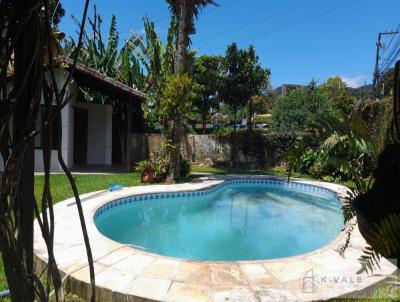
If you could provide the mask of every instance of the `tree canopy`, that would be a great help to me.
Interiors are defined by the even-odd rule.
[[[325,82],[320,85],[320,90],[321,88],[322,93],[326,94],[330,100],[331,100],[335,107],[341,111],[343,115],[348,116],[353,110],[355,103],[355,97],[351,96],[348,88],[346,84],[339,76],[329,78],[329,79]]]
[[[290,91],[285,97],[278,98],[273,109],[273,130],[293,132],[304,131],[312,127],[316,120],[321,117],[338,116],[338,112],[333,103],[326,94],[323,93],[321,89],[317,86],[315,82],[311,82],[308,86]]]
[[[270,72],[268,69],[263,69],[260,64],[254,48],[251,46],[247,49],[238,49],[237,44],[233,43],[227,48],[225,57],[223,59],[223,74],[220,91],[221,98],[226,104],[230,106],[233,112],[235,123],[238,110],[249,104],[250,106],[250,115],[252,114],[251,101],[252,97],[261,94],[263,89],[267,86]]]

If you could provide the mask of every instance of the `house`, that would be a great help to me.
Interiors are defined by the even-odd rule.
[[[62,125],[62,135],[61,140],[62,154],[69,169],[99,166],[104,170],[111,168],[113,164],[122,164],[122,152],[130,149],[131,137],[132,115],[128,120],[126,129],[125,150],[121,146],[115,127],[115,117],[113,120],[113,109],[111,104],[102,104],[88,103],[80,96],[79,87],[86,87],[108,96],[114,100],[126,103],[126,108],[132,112],[132,108],[141,106],[142,102],[146,100],[146,95],[138,90],[116,81],[78,62],[73,72],[73,79],[67,88],[67,92],[71,97],[70,101],[63,109],[61,113]],[[55,69],[55,74],[59,87],[65,83],[72,65],[72,60],[62,58],[67,67],[63,69],[59,68]],[[39,134],[35,139],[35,171],[44,171],[41,144],[42,139]],[[53,147],[51,165],[51,172],[62,172],[62,168],[58,161],[56,147],[60,139],[53,130]],[[4,170],[4,163],[0,155],[0,171]],[[126,161],[130,163],[129,158],[130,152],[126,152]]]
[[[277,96],[286,96],[290,91],[295,89],[304,87],[304,85],[294,84],[283,84],[283,85],[275,89]]]

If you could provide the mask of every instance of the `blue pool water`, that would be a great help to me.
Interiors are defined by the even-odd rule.
[[[305,185],[288,184],[284,182],[261,180],[234,180],[207,191],[189,193],[157,194],[133,197],[115,201],[99,209],[95,215],[95,224],[101,233],[117,242],[138,246],[149,252],[186,259],[224,261],[268,259],[291,256],[308,252],[326,245],[338,235],[343,226],[343,217],[340,203],[335,194],[327,190]]]

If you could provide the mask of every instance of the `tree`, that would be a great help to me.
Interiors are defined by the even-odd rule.
[[[61,21],[62,17],[64,17],[65,13],[65,11],[61,2],[59,1],[61,0],[49,0],[49,10],[50,20],[51,26],[56,29]]]
[[[287,96],[279,98],[276,102],[272,112],[273,123],[272,124],[273,128],[278,131],[295,132],[301,132],[310,129],[314,124],[318,118],[333,116],[338,116],[338,113],[330,99],[316,86],[315,82],[311,82],[307,87],[296,89],[290,92]]]
[[[256,95],[252,97],[252,101],[253,109],[254,113],[260,114],[267,113],[270,109],[272,106],[272,102],[270,97],[266,95],[260,94],[262,95]]]
[[[176,74],[181,75],[185,73],[186,59],[187,49],[191,43],[190,36],[195,33],[194,19],[198,17],[199,11],[209,5],[217,5],[213,0],[167,0],[171,13],[176,17],[176,53],[174,69]],[[176,146],[180,146],[182,132],[181,119],[178,117],[172,121],[170,126],[172,135],[171,140]],[[170,160],[170,171],[167,180],[170,181],[175,181],[179,179],[180,175],[180,158],[179,154],[175,154]]]
[[[220,86],[221,78],[221,58],[217,56],[202,56],[195,59],[192,75],[193,81],[197,84],[196,97],[194,101],[194,105],[197,109],[200,115],[204,131],[206,123],[213,111],[219,107],[218,91]]]
[[[243,49],[239,50],[235,42],[227,48],[225,57],[223,59],[223,78],[220,91],[222,100],[231,107],[234,118],[234,125],[236,125],[237,115],[238,111],[243,107],[248,106],[248,110],[249,118],[251,119],[253,112],[253,107],[252,98],[257,95],[261,95],[262,91],[268,84],[269,70],[261,67],[258,61],[258,56],[256,55],[254,47],[250,46],[248,50]],[[234,126],[234,130],[236,133],[236,126]]]
[[[352,96],[350,94],[347,86],[339,76],[335,76],[337,77],[332,77],[322,84],[320,86],[322,93],[326,94],[328,98],[329,98],[336,108],[340,110],[344,116],[349,116],[352,112],[354,108],[355,102],[355,98]]]
[[[192,102],[195,96],[194,89],[194,83],[186,73],[181,75],[174,75],[170,77],[163,91],[160,103],[160,114],[168,120],[173,120],[178,122],[176,123],[182,125],[182,120],[190,111],[192,107]],[[164,144],[164,148],[169,158],[180,157],[180,145],[177,145],[173,139],[176,129],[171,128],[167,136],[167,140]]]
[[[252,126],[253,117],[254,113],[253,97],[261,94],[263,90],[267,88],[269,80],[270,71],[261,67],[259,63],[259,58],[256,54],[254,47],[250,46],[246,57],[245,64],[245,68],[242,72],[244,73],[244,77],[247,78],[247,85],[245,86],[248,90],[246,94],[248,106],[248,117],[250,130]]]
[[[50,290],[54,288],[56,301],[64,301],[61,277],[55,260],[53,246],[55,221],[51,195],[50,178],[52,131],[62,134],[61,110],[68,102],[67,89],[72,77],[71,72],[63,85],[59,87],[56,80],[54,70],[54,39],[49,0],[31,0],[27,1],[0,1],[0,21],[2,32],[0,39],[0,148],[2,159],[5,165],[0,181],[0,250],[10,291],[11,301],[49,301]],[[57,144],[58,160],[67,176],[73,190],[79,215],[88,258],[91,281],[92,301],[95,301],[96,292],[93,261],[80,199],[74,179],[65,164],[62,154],[61,140]],[[40,275],[35,274],[33,266],[33,226],[35,216],[39,225],[47,248],[48,264],[43,272],[47,280],[45,285]],[[34,137],[42,133],[43,140],[44,184],[40,208],[34,194]],[[89,2],[86,0],[82,21],[82,26],[79,32],[78,50],[80,46]],[[45,112],[43,120],[39,120],[39,109],[43,100]],[[75,57],[71,69],[73,70],[76,63]],[[57,123],[53,129],[53,121]]]

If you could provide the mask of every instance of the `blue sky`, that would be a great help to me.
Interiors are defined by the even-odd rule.
[[[251,44],[255,46],[263,66],[271,69],[271,82],[274,87],[287,83],[306,84],[313,79],[322,82],[331,76],[339,75],[351,86],[356,87],[371,82],[376,50],[376,42],[378,32],[396,28],[400,21],[400,0],[245,0],[216,0],[220,7],[209,7],[201,13],[196,23],[197,33],[192,39],[194,48],[199,49],[199,54],[223,54],[228,44],[235,41],[242,47],[247,47]],[[148,15],[155,23],[158,31],[164,38],[169,24],[169,13],[168,6],[164,0],[133,0],[127,1],[91,0],[91,6],[95,4],[104,21],[103,26],[104,31],[108,30],[111,15],[116,14],[118,28],[122,39],[128,38],[131,28],[138,32],[143,32],[143,16]],[[67,35],[76,36],[76,27],[71,18],[71,13],[80,18],[83,10],[83,1],[71,0],[62,2],[66,11],[60,27]]]

